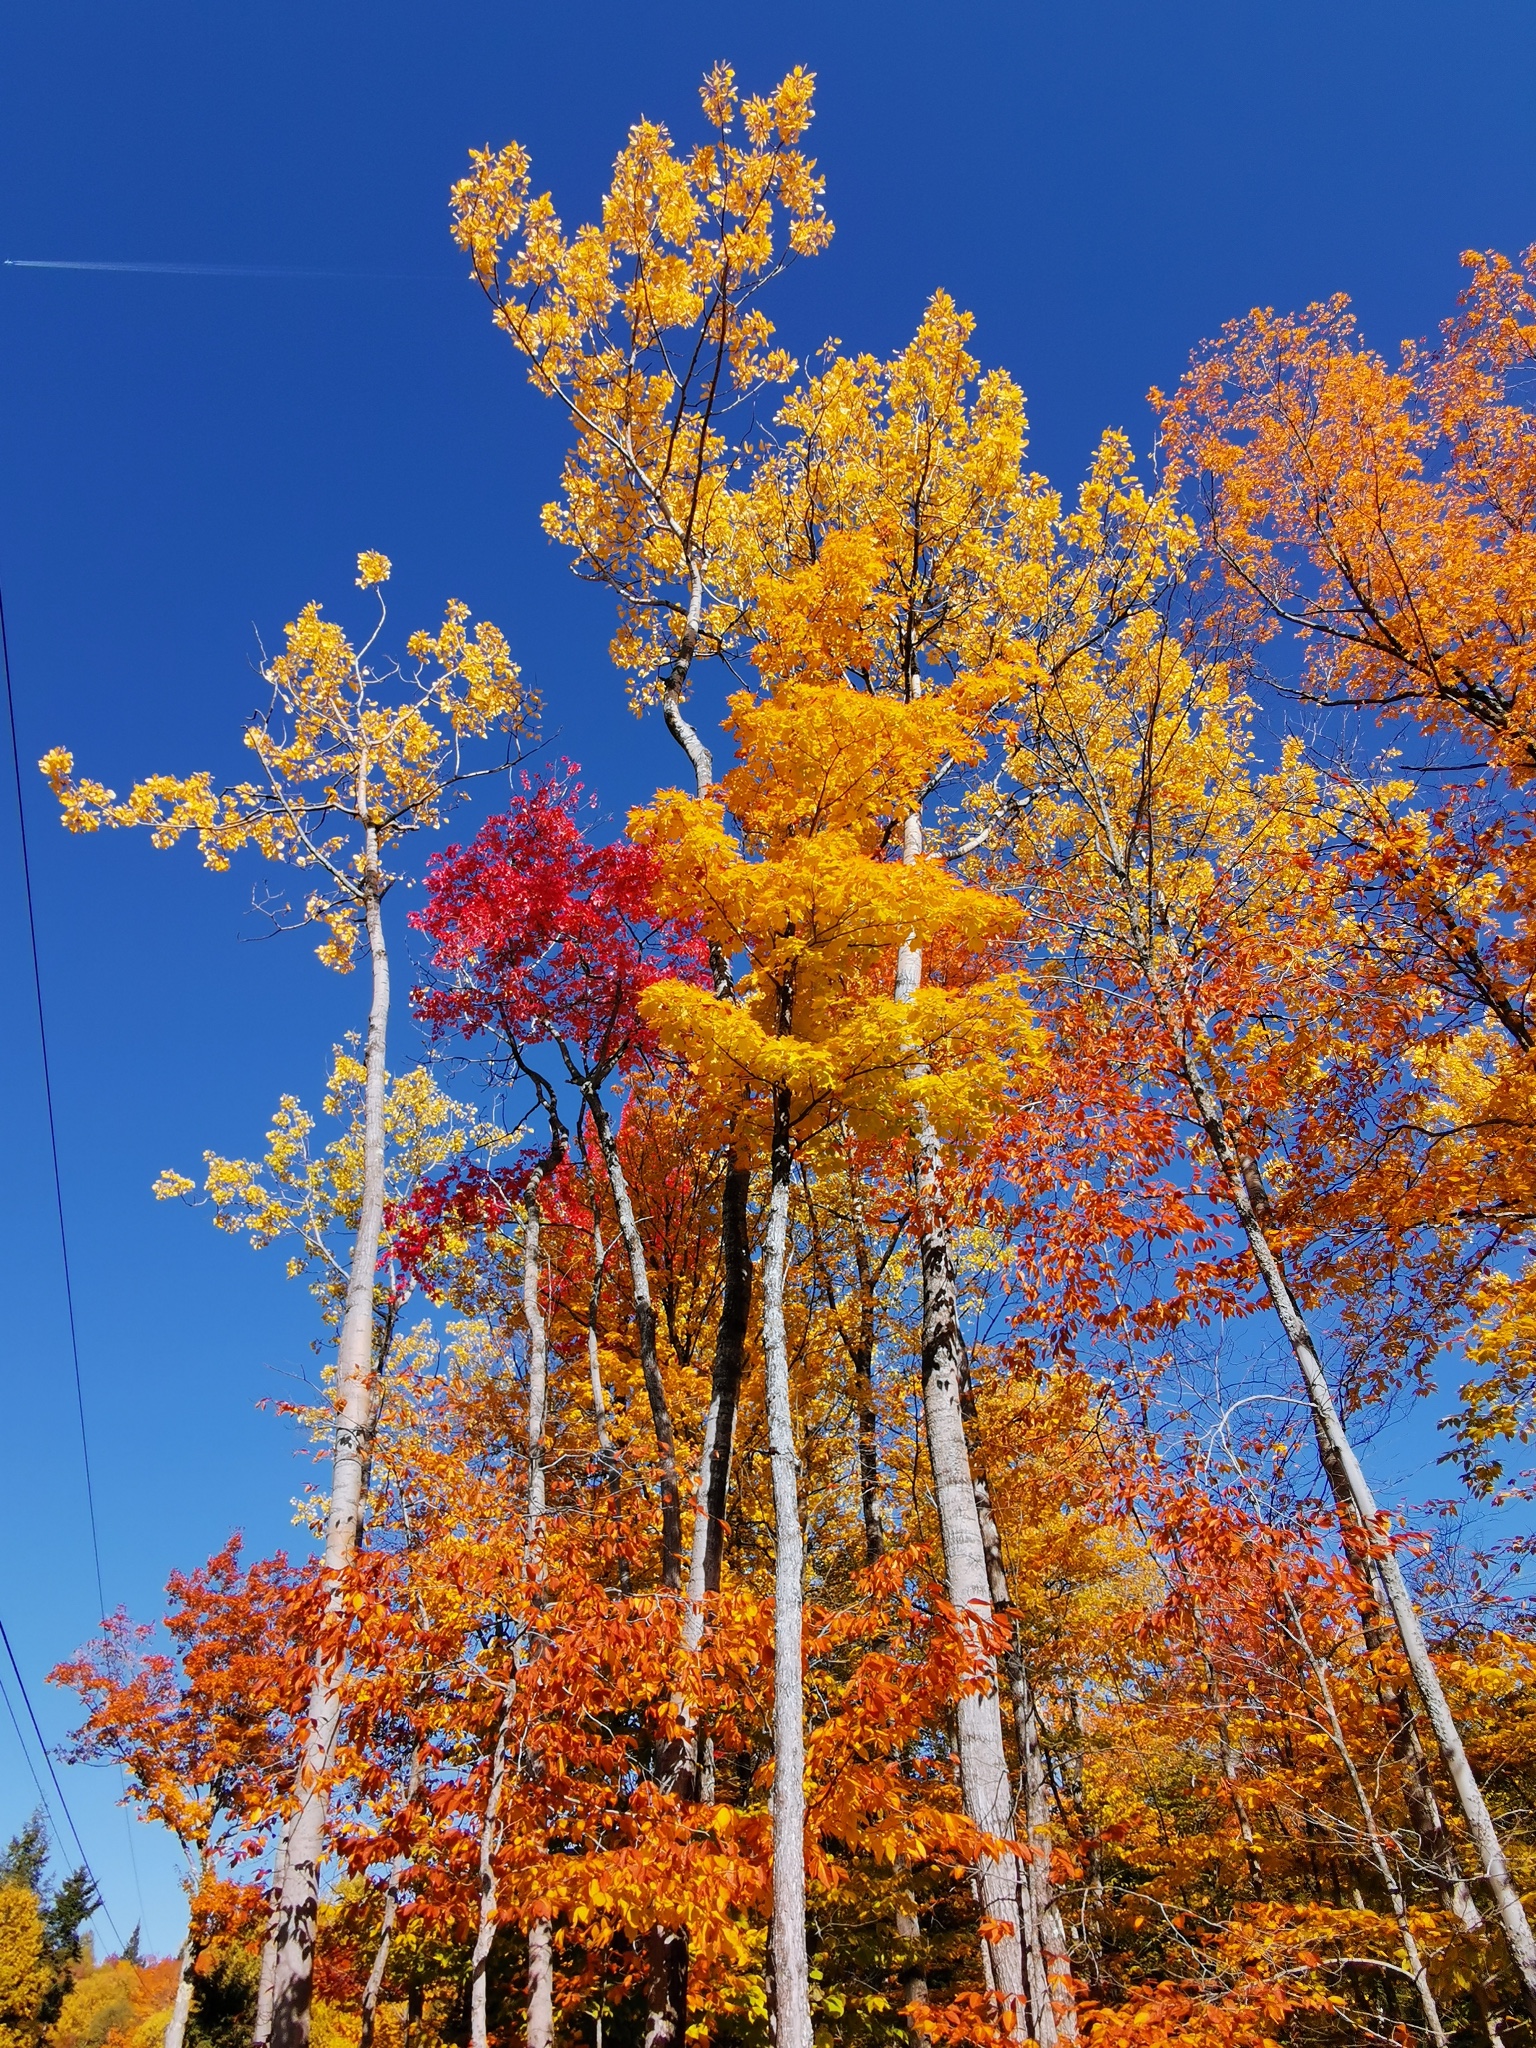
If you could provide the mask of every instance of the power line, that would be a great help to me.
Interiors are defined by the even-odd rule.
[[[91,1866],[65,1796],[7,1632],[0,1618],[0,1636],[30,1722],[62,1812],[81,1858],[81,1865],[95,1890],[104,1916],[120,1948],[124,1945],[122,1937],[113,1920]]]
[[[23,1759],[38,1795],[39,1802],[57,1838],[61,1834],[46,1792],[34,1764],[2,1673],[0,1673],[0,1696],[4,1701]]]
[[[90,1533],[100,1617],[106,1614],[106,1607],[82,1379],[51,1076],[17,728],[2,586],[0,586],[0,664],[3,668],[29,940],[57,1220]]]
[[[83,1388],[51,1076],[17,726],[2,586],[0,586],[0,666],[3,670],[29,942],[59,1240],[95,1581],[100,1615],[105,1616],[106,1605]],[[121,1948],[122,1940],[95,1879],[62,1790],[2,1620],[0,1634],[65,1818],[101,1903],[101,1909]],[[7,1690],[6,1705],[46,1811],[49,1805],[29,1756]],[[137,1867],[130,1833],[130,1855],[137,1887]]]

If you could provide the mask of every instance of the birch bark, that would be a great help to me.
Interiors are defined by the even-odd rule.
[[[640,1360],[658,1453],[662,1515],[662,1588],[675,1592],[681,1589],[681,1505],[675,1430],[659,1365],[657,1346],[657,1319],[651,1293],[645,1250],[615,1134],[598,1086],[592,1085],[583,1090],[614,1202],[620,1236],[628,1262]]]
[[[336,1411],[330,1502],[322,1564],[332,1619],[340,1623],[340,1580],[356,1552],[376,1410],[377,1379],[374,1356],[374,1292],[384,1207],[386,1044],[391,983],[381,904],[384,887],[377,832],[371,824],[365,830],[362,895],[372,980],[365,1062],[362,1189],[337,1354],[334,1396]],[[314,1942],[328,1803],[327,1775],[340,1726],[343,1655],[324,1647],[318,1655],[306,1720],[306,1732],[275,1923],[271,2048],[308,2048]]]
[[[195,1987],[195,1967],[199,1951],[190,1926],[181,1951],[177,1988],[171,2014],[163,2035],[163,2048],[183,2048]]]
[[[500,1895],[496,1861],[501,1835],[500,1818],[507,1772],[508,1737],[523,1653],[514,1645],[511,1669],[498,1704],[487,1798],[481,1829],[477,1926],[471,1961],[471,2048],[488,2048],[488,1969],[500,1915]],[[548,1364],[547,1329],[540,1302],[541,1260],[539,1185],[537,1179],[525,1202],[522,1304],[528,1335],[527,1489],[524,1555],[533,1566],[547,1504],[544,1447],[547,1420]],[[529,2048],[549,2048],[552,2041],[552,1933],[547,1919],[530,1924],[526,2035]]]
[[[1426,2031],[1435,2048],[1450,2047],[1412,1927],[1402,1886],[1384,1844],[1370,1798],[1344,1734],[1327,1671],[1313,1649],[1292,1591],[1282,1581],[1276,1584],[1290,1619],[1297,1641],[1319,1691],[1330,1738],[1345,1771],[1361,1817],[1369,1851],[1386,1894],[1424,2020]]]
[[[388,1966],[394,1930],[398,1915],[400,1882],[407,1868],[404,1856],[397,1859],[391,1869],[381,1923],[380,1936],[364,1990],[361,2011],[360,2048],[373,2048],[377,2011]],[[422,1773],[422,1746],[419,1740],[412,1752],[406,1790],[406,1808],[413,1806],[420,1789]]]
[[[1395,1547],[1382,1533],[1382,1516],[1332,1396],[1312,1334],[1256,1210],[1249,1181],[1227,1125],[1224,1108],[1179,1033],[1183,1074],[1192,1100],[1221,1167],[1230,1200],[1303,1379],[1323,1465],[1343,1517],[1361,1528],[1381,1581],[1413,1683],[1418,1692],[1492,1897],[1528,2013],[1536,2019],[1536,1943],[1497,1831],[1438,1674]],[[1162,1004],[1164,1030],[1172,1030],[1172,1020]]]
[[[968,1359],[959,1320],[957,1290],[942,1199],[940,1140],[920,1105],[917,1122],[917,1179],[922,1309],[922,1387],[926,1437],[940,1528],[948,1597],[958,1613],[989,1629],[994,1611],[963,1410],[968,1383]],[[980,1658],[989,1680],[984,1689],[960,1700],[957,1717],[962,1793],[967,1817],[983,1833],[1003,1841],[1011,1839],[1014,1816],[1013,1788],[1004,1740],[995,1658],[984,1652]],[[982,1913],[1002,1931],[987,1947],[988,1967],[1000,2006],[1018,2029],[1025,2021],[1026,1988],[1020,1926],[1018,1859],[1005,1851],[982,1859],[975,1876]],[[898,1001],[911,1001],[921,981],[921,952],[906,944],[899,951],[894,992]],[[914,813],[904,823],[903,856],[908,863],[923,857],[922,819]]]
[[[792,1165],[788,1090],[775,1089],[769,1200],[763,1264],[763,1332],[775,1534],[774,1745],[772,1912],[772,1969],[776,2048],[813,2048],[805,1916],[803,1637],[803,1541],[798,1502],[798,1467],[790,1395],[785,1298]]]

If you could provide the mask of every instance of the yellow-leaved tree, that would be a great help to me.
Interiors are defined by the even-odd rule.
[[[148,776],[121,801],[103,783],[77,778],[69,751],[54,748],[40,764],[55,791],[68,830],[145,826],[162,848],[195,833],[206,866],[221,871],[248,849],[313,881],[301,918],[327,930],[318,956],[338,972],[349,969],[361,933],[373,973],[364,1058],[356,1219],[348,1251],[333,1384],[335,1428],[322,1572],[332,1602],[355,1551],[379,1389],[375,1341],[375,1277],[384,1218],[389,964],[382,905],[396,879],[399,842],[439,823],[452,790],[477,772],[462,765],[464,743],[526,729],[535,707],[500,630],[485,621],[470,630],[468,606],[451,601],[440,630],[412,634],[402,662],[374,655],[387,618],[381,590],[392,565],[381,553],[359,555],[357,585],[378,592],[378,620],[359,646],[312,601],[286,629],[284,652],[264,666],[272,706],[244,731],[260,777],[220,789],[210,773]],[[339,1654],[318,1658],[264,1978],[258,2034],[280,2048],[305,2048],[308,2039],[314,1933],[327,1813],[326,1771],[340,1716]]]
[[[1008,1059],[1027,1053],[1033,1030],[1010,973],[984,973],[898,995],[894,968],[904,946],[951,945],[959,958],[982,963],[1017,922],[1014,907],[952,877],[940,862],[901,858],[901,825],[942,760],[975,753],[966,722],[967,688],[907,702],[848,688],[845,674],[865,657],[880,555],[864,535],[833,537],[817,562],[760,593],[766,630],[754,657],[769,689],[730,700],[738,762],[708,798],[668,792],[631,818],[631,831],[658,860],[662,907],[700,920],[708,940],[737,965],[735,998],[670,979],[653,985],[640,1000],[661,1041],[686,1061],[711,1112],[768,1165],[762,1320],[775,1528],[773,1979],[779,2041],[805,2048],[812,2042],[805,1922],[805,1766],[802,1650],[803,1543],[784,1306],[793,1172],[812,1173],[824,1138],[836,1172],[841,1135],[915,1138],[921,1124],[959,1141],[978,1133],[999,1096]],[[1003,1753],[998,1692],[986,1679],[990,1610],[978,1616],[978,1682],[958,1706],[968,1810],[994,1848],[978,1872],[1000,1983],[1017,1987],[1020,1976],[1016,1861],[1002,1840],[1012,1833],[1012,1793]],[[935,1488],[969,1481],[936,1456]]]
[[[46,1957],[44,1929],[36,1895],[22,1884],[0,1886],[0,2048],[33,2048],[43,2034],[41,2015],[56,1976]]]

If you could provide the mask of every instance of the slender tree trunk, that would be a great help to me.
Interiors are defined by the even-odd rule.
[[[968,1390],[968,1360],[959,1321],[956,1283],[942,1201],[940,1140],[920,1105],[916,1133],[922,1303],[922,1386],[927,1444],[937,1506],[949,1603],[984,1629],[990,1627],[994,1610],[963,1412]],[[1004,1739],[995,1658],[978,1653],[990,1683],[959,1701],[957,1714],[962,1796],[968,1818],[983,1833],[1006,1842],[1012,1836],[1014,1800]],[[982,1914],[1004,1931],[987,1948],[987,1967],[1001,2008],[1016,2029],[1023,2030],[1026,1996],[1019,1918],[1019,1871],[1016,1858],[1007,1852],[982,1858],[975,1875]],[[894,996],[911,1001],[921,981],[921,953],[905,944],[899,951]],[[910,863],[922,855],[922,823],[914,814],[904,822],[903,858]]]
[[[643,1243],[613,1129],[597,1086],[584,1092],[615,1205],[620,1235],[628,1260],[643,1380],[646,1388],[658,1453],[662,1515],[661,1583],[663,1591],[678,1592],[682,1584],[681,1498],[675,1435],[657,1354],[657,1325]],[[673,2048],[683,2032],[688,1964],[686,1930],[658,1924],[647,1938],[647,2005],[646,2048]],[[669,1745],[661,1760],[661,1781],[674,1790],[679,1773],[686,1769],[687,1743]]]
[[[180,1966],[174,2003],[163,2037],[163,2048],[183,2048],[195,1990],[195,1967],[199,1951],[190,1926],[180,1954]]]
[[[620,1235],[628,1261],[641,1367],[657,1446],[662,1508],[662,1587],[673,1592],[681,1589],[681,1504],[675,1432],[660,1369],[657,1348],[657,1320],[651,1294],[645,1252],[616,1139],[599,1086],[593,1085],[584,1092],[614,1201]]]
[[[1260,1220],[1242,1162],[1228,1130],[1223,1106],[1164,1008],[1161,1020],[1180,1048],[1184,1078],[1225,1178],[1229,1197],[1302,1376],[1318,1440],[1321,1460],[1344,1517],[1360,1526],[1383,1587],[1413,1683],[1418,1692],[1499,1915],[1507,1949],[1516,1970],[1527,2012],[1536,2019],[1536,1943],[1497,1831],[1433,1661],[1395,1546],[1384,1532],[1379,1509],[1332,1396],[1308,1325]]]
[[[526,2034],[527,2048],[552,2048],[554,2037],[553,1997],[554,1979],[552,1933],[548,1920],[537,1920],[531,1924],[528,1934],[528,1957]]]
[[[478,1865],[478,1899],[476,1932],[471,1954],[470,1993],[470,2048],[488,2048],[488,1967],[499,1919],[498,1879],[494,1863],[500,1840],[500,1813],[507,1767],[507,1740],[516,1691],[516,1660],[498,1699],[486,1803],[481,1824]]]
[[[590,1389],[599,1456],[612,1484],[617,1478],[617,1463],[608,1432],[608,1408],[602,1377],[598,1331],[598,1316],[603,1270],[606,1255],[601,1226],[594,1201],[593,1235],[594,1255],[593,1279],[590,1291],[587,1339]]]
[[[544,1442],[547,1421],[548,1357],[547,1330],[540,1302],[541,1271],[539,1185],[536,1181],[525,1202],[522,1302],[528,1333],[527,1489],[525,1555],[532,1566],[546,1509]],[[471,1958],[471,2048],[487,2048],[488,1968],[499,1920],[499,1881],[495,1863],[501,1835],[500,1819],[508,1764],[507,1750],[512,1707],[515,1701],[519,1658],[514,1648],[512,1667],[500,1697],[493,1743],[490,1779],[480,1838],[478,1925]],[[529,1968],[527,2034],[530,2048],[550,2048],[552,2007],[548,1983],[536,1987],[533,1958],[537,1946],[545,1959],[545,1979],[551,1974],[551,1931],[548,1921],[536,1920],[529,1926]]]
[[[258,1977],[257,2003],[253,2031],[253,2048],[268,2048],[271,2039],[277,1955],[278,1902],[281,1896],[287,1854],[288,1820],[280,1828],[274,1860],[273,1878]]]
[[[535,1559],[547,1506],[544,1442],[547,1429],[548,1395],[548,1336],[540,1300],[542,1270],[540,1254],[541,1228],[537,1183],[528,1198],[523,1271],[523,1308],[529,1334],[528,1460],[529,1464],[527,1546],[531,1563]],[[527,2048],[550,2048],[553,2038],[553,1948],[551,1923],[539,1917],[528,1928]]]
[[[849,1176],[853,1225],[852,1244],[859,1285],[858,1326],[850,1357],[853,1371],[861,1514],[867,1564],[873,1565],[885,1551],[880,1509],[878,1418],[874,1395],[877,1277],[871,1263],[862,1210],[851,1170]]]
[[[373,2048],[377,2011],[387,1970],[393,1934],[398,1915],[400,1883],[408,1866],[406,1857],[402,1856],[396,1859],[391,1869],[382,1917],[380,1935],[362,1999],[360,2048]],[[420,1789],[422,1773],[422,1744],[419,1740],[412,1751],[405,1796],[407,1812],[413,1806]]]
[[[360,2048],[373,2048],[378,2007],[381,1999],[398,1911],[398,1894],[395,1884],[391,1883],[383,1911],[380,1934],[363,1994],[360,2025]]]
[[[776,2048],[811,2048],[804,1839],[803,1540],[798,1501],[798,1465],[791,1408],[785,1306],[789,1210],[792,1175],[788,1090],[775,1089],[769,1202],[763,1266],[763,1336],[775,1530],[774,1741],[772,1920],[771,1930]]]
[[[696,1654],[703,1640],[707,1601],[719,1591],[734,1433],[750,1318],[752,1277],[748,1219],[750,1174],[728,1149],[721,1212],[722,1299],[697,1482],[682,1642],[687,1654]],[[686,2028],[689,1952],[686,1928],[657,1928],[648,1940],[648,2013],[645,2048],[675,2048]],[[691,577],[689,607],[679,655],[664,683],[662,702],[664,721],[694,770],[696,797],[707,797],[714,783],[712,754],[682,710],[682,698],[697,641],[703,598],[702,579],[696,570]],[[695,1797],[702,1777],[709,1778],[708,1796],[713,1799],[713,1772],[706,1733],[672,1744],[662,1762],[662,1782],[680,1797]],[[710,958],[716,996],[729,1001],[735,993],[729,963],[718,947],[711,943]],[[677,1539],[680,1578],[681,1528],[679,1516]],[[664,1541],[667,1507],[663,1493]]]
[[[743,1373],[751,1307],[752,1267],[748,1224],[749,1170],[737,1165],[734,1153],[729,1153],[722,1192],[721,1239],[722,1299],[713,1364],[710,1400],[705,1417],[692,1537],[684,1641],[689,1653],[696,1652],[702,1639],[707,1598],[719,1593],[735,1422]]]
[[[898,1943],[909,1953],[899,1972],[906,2027],[910,2038],[916,2043],[924,2038],[919,2021],[920,2010],[929,2003],[929,1991],[925,1967],[918,1952],[922,1937],[921,1924],[915,1909],[915,1902],[909,1894],[898,1906],[895,1923]]]
[[[336,1363],[334,1452],[323,1564],[333,1618],[340,1625],[340,1581],[356,1551],[375,1416],[374,1295],[384,1202],[386,1040],[390,994],[376,835],[369,827],[364,852],[363,901],[372,972],[372,995],[365,1055],[363,1183]],[[314,1943],[328,1804],[327,1776],[340,1724],[343,1659],[336,1651],[321,1650],[309,1701],[303,1751],[277,1915],[271,2037],[272,2048],[308,2048]]]
[[[1347,1742],[1325,1667],[1312,1649],[1300,1610],[1289,1587],[1277,1579],[1276,1584],[1291,1621],[1297,1643],[1317,1685],[1333,1746],[1343,1766],[1360,1813],[1370,1855],[1381,1880],[1398,1932],[1408,1970],[1418,1997],[1426,2030],[1435,2048],[1450,2047],[1412,1927],[1401,1884],[1378,1827],[1372,1803]]]

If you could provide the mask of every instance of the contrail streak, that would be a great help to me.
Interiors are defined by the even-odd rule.
[[[26,259],[4,259],[1,267],[34,270],[170,276],[349,281],[389,281],[444,282],[444,278],[402,273],[353,273],[328,270],[242,265]]]

